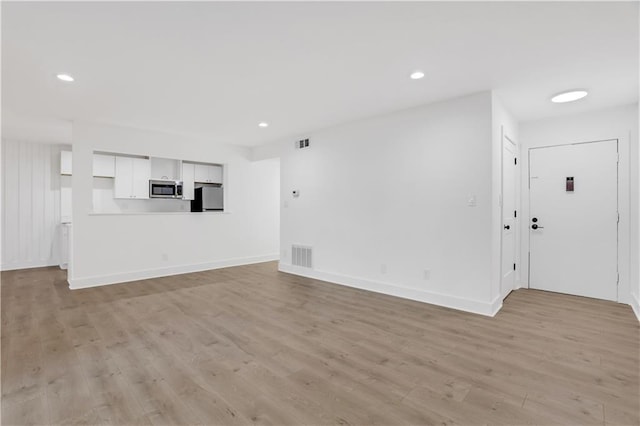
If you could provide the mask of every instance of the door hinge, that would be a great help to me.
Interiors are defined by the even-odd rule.
[[[513,267],[514,272],[516,269],[516,265],[514,262]]]
[[[617,223],[621,222],[620,221],[620,214],[621,213],[617,212]]]

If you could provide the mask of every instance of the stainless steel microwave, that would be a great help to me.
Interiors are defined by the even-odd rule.
[[[164,180],[149,180],[149,198],[165,198],[182,199],[183,195],[182,191],[183,185],[182,181]]]

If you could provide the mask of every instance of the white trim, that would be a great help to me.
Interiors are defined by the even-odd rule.
[[[640,321],[640,301],[637,295],[631,293],[630,298],[630,304],[638,320]]]
[[[279,256],[277,253],[268,255],[240,258],[235,258],[197,264],[185,265],[179,265],[170,267],[146,270],[134,271],[108,275],[94,276],[81,278],[69,279],[69,288],[73,290],[78,289],[121,283],[154,278],[190,273],[235,266],[239,266],[278,260]]]
[[[58,266],[58,263],[51,260],[44,261],[38,261],[20,262],[8,264],[2,264],[0,271],[8,271],[24,269],[28,269],[45,267]]]
[[[341,285],[384,294],[431,304],[487,316],[495,316],[502,307],[502,300],[499,295],[491,302],[485,302],[421,290],[403,287],[391,284],[373,281],[371,280],[298,267],[280,262],[279,265],[279,271]]]
[[[502,292],[501,290],[500,299],[504,301],[513,290],[514,292],[514,289],[506,289],[506,291]]]

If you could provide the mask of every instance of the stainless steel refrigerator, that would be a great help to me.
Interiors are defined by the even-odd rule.
[[[223,188],[214,186],[205,186],[201,187],[195,188],[194,198],[191,202],[191,212],[216,211],[221,211],[224,209],[223,194]]]

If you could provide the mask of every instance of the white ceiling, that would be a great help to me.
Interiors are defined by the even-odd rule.
[[[506,2],[294,3],[115,2],[21,3],[2,2],[2,98],[4,135],[28,131],[30,120],[35,126],[61,119],[83,119],[206,137],[216,142],[256,145],[369,116],[382,114],[468,93],[495,89],[516,118],[522,121],[634,102],[638,101],[638,3],[541,2],[521,3]],[[587,88],[591,96],[572,104],[556,105],[549,102],[550,95],[570,88]],[[70,73],[77,81],[67,85],[54,78],[57,72]],[[414,82],[407,77],[415,68],[425,71],[426,78]],[[261,120],[271,123],[267,130],[256,127]]]

